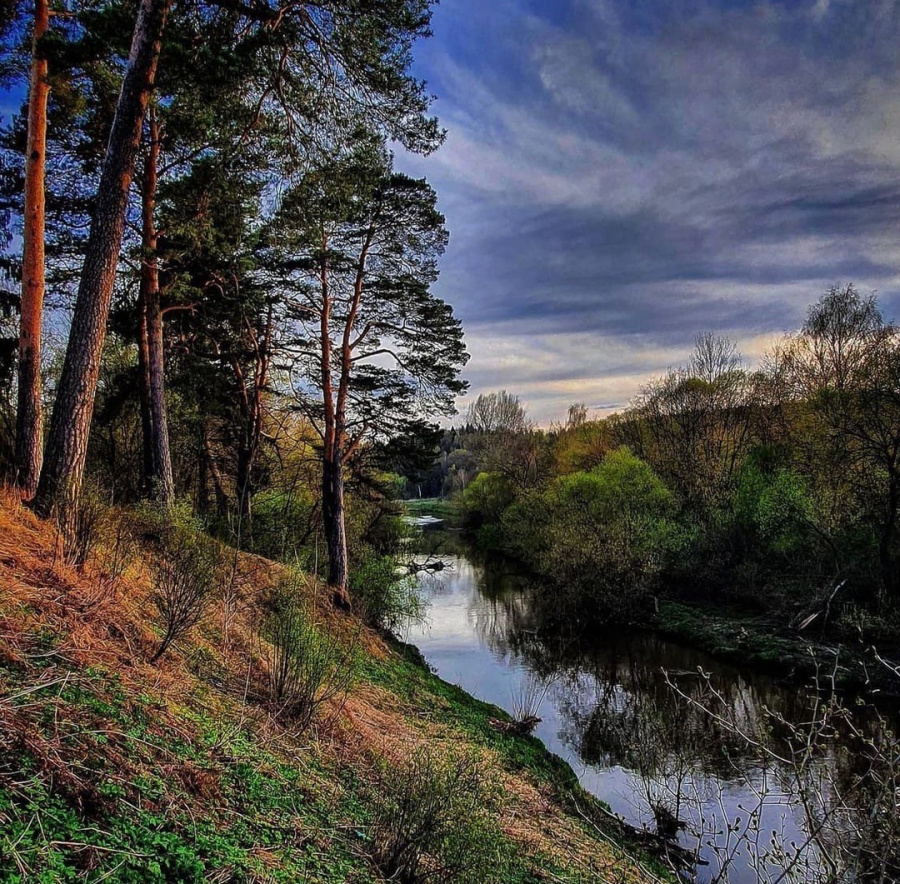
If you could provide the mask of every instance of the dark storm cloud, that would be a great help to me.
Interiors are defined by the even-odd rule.
[[[863,290],[878,290],[889,315],[898,303],[900,257],[900,7],[897,0],[778,2],[739,0],[660,0],[642,5],[620,0],[496,0],[443,0],[435,18],[435,39],[420,50],[421,70],[440,99],[437,108],[450,132],[447,144],[434,158],[403,160],[414,170],[428,175],[439,190],[452,235],[440,286],[466,323],[474,356],[469,371],[475,390],[506,386],[535,401],[539,418],[558,416],[581,389],[599,401],[623,401],[639,387],[641,378],[686,355],[698,330],[729,332],[757,356],[764,337],[797,326],[809,304],[830,284],[853,281]]]

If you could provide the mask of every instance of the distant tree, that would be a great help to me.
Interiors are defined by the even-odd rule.
[[[507,433],[513,434],[528,432],[532,427],[525,408],[518,397],[505,390],[492,393],[480,394],[467,410],[466,417],[467,426],[472,432],[483,435]]]
[[[894,595],[900,588],[900,563],[898,559],[898,514],[900,510],[900,329],[884,320],[874,297],[862,297],[852,285],[831,289],[811,310],[801,332],[786,344],[781,357],[794,397],[808,405],[823,431],[817,458],[827,454],[830,446],[833,454],[830,461],[841,479],[850,482],[861,507],[871,513],[877,535],[881,580],[885,592]]]
[[[577,430],[587,422],[588,410],[586,403],[573,403],[568,408],[565,426],[566,430]]]
[[[505,390],[497,392],[480,394],[467,410],[466,434],[468,443],[482,471],[496,473],[506,478],[514,487],[523,490],[533,487],[540,481],[542,474],[543,435],[535,428],[519,398]]]
[[[266,286],[281,287],[289,331],[285,344],[290,380],[297,405],[321,434],[322,446],[322,515],[329,556],[329,581],[338,603],[347,604],[348,567],[344,493],[345,469],[366,440],[400,434],[429,411],[452,413],[454,397],[466,388],[457,376],[466,359],[461,328],[448,305],[431,294],[430,286],[437,276],[436,261],[448,241],[443,218],[435,209],[436,196],[427,183],[392,171],[390,158],[378,140],[359,134],[354,150],[305,175],[286,196],[264,236],[266,246],[261,258]]]
[[[685,367],[670,370],[662,377],[645,385],[632,413],[638,432],[630,434],[638,452],[654,466],[667,481],[697,507],[706,508],[720,500],[733,483],[738,468],[751,443],[750,383],[739,353],[731,341],[709,334],[698,336],[694,353]]]

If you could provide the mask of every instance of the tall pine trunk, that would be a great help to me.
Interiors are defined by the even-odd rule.
[[[322,503],[323,525],[328,552],[329,569],[328,574],[328,584],[332,589],[334,605],[345,608],[350,608],[348,592],[349,571],[347,542],[345,524],[343,467],[341,454],[333,449],[324,451],[323,464]]]
[[[128,64],[121,89],[104,159],[63,368],[52,415],[46,455],[33,507],[39,515],[48,516],[59,503],[68,506],[77,502],[83,476],[101,358],[114,282],[123,235],[130,188],[141,137],[142,124],[154,79],[162,34],[168,9],[168,0],[141,0]]]
[[[335,403],[332,367],[333,344],[331,338],[332,299],[330,289],[327,260],[323,256],[320,271],[322,303],[320,317],[320,362],[324,412],[323,456],[322,461],[322,517],[329,562],[328,581],[333,593],[332,600],[337,607],[350,608],[348,590],[349,572],[345,524],[344,501],[342,438],[343,426]],[[323,237],[322,256],[328,254],[328,239]]]
[[[147,366],[149,421],[144,422],[145,429],[149,424],[151,435],[149,447],[152,461],[151,492],[167,507],[174,502],[174,484],[165,396],[165,365],[163,315],[161,305],[157,249],[158,237],[155,221],[155,212],[160,146],[160,133],[154,107],[149,112],[149,144],[142,185],[142,256],[140,294],[146,326],[147,346]]]
[[[274,326],[274,307],[269,305],[264,331],[255,331],[247,324],[246,333],[249,346],[255,354],[252,383],[248,386],[245,380],[245,372],[239,361],[235,360],[233,366],[240,390],[241,417],[243,422],[238,450],[236,485],[236,492],[243,529],[252,540],[252,499],[257,487],[254,474],[263,436],[263,427],[265,415],[264,396],[268,383],[268,371],[272,354],[272,338]]]
[[[139,294],[138,311],[138,345],[139,393],[142,430],[142,459],[141,492],[142,496],[148,496],[152,493],[154,473],[152,421],[150,399],[149,338],[146,306],[143,291]]]
[[[49,27],[49,8],[47,0],[35,0],[34,26],[30,80],[25,182],[21,313],[18,360],[18,402],[16,436],[16,483],[29,496],[35,492],[42,463],[43,427],[41,369],[41,340],[45,277],[44,233],[45,229],[45,165],[47,126],[47,110],[50,88],[48,80],[48,64],[39,44]]]

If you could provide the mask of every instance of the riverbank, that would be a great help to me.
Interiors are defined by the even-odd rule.
[[[808,686],[818,681],[823,688],[837,687],[841,691],[876,694],[900,701],[900,689],[897,678],[881,663],[872,647],[859,643],[838,642],[817,637],[816,621],[803,631],[773,617],[747,613],[733,609],[660,599],[646,624],[643,620],[638,625],[651,630],[661,636],[702,651],[723,662],[772,676],[786,684]],[[479,548],[477,535],[467,535],[463,529],[463,514],[459,501],[436,499],[403,501],[408,513],[439,516],[455,529],[445,542],[431,537],[430,550],[442,549],[451,554]],[[900,658],[900,635],[891,647],[878,648],[881,653],[893,662]],[[480,554],[493,555],[491,550]]]
[[[812,685],[817,682],[824,689],[834,686],[842,691],[875,693],[895,699],[900,698],[897,680],[879,660],[872,648],[823,641],[762,616],[752,616],[670,601],[660,601],[651,620],[651,628],[665,637],[703,651],[713,657],[733,665],[768,674],[788,684]]]
[[[0,508],[0,882],[102,880],[115,882],[300,881],[333,884],[385,880],[375,860],[376,818],[391,785],[422,751],[441,757],[473,756],[490,781],[490,807],[477,807],[497,822],[496,860],[480,874],[487,884],[611,880],[640,883],[658,879],[621,844],[628,832],[611,822],[600,804],[581,790],[571,769],[536,740],[502,733],[491,720],[509,720],[505,713],[440,680],[408,649],[329,609],[324,589],[308,579],[302,590],[321,627],[358,647],[357,676],[348,694],[328,700],[312,729],[299,733],[275,719],[254,694],[253,686],[266,677],[264,649],[252,624],[258,596],[278,578],[279,565],[251,556],[237,556],[234,595],[216,602],[193,633],[157,665],[149,663],[160,636],[151,616],[152,571],[146,550],[138,553],[122,577],[108,585],[99,558],[78,569],[61,563],[55,532],[4,494]]]

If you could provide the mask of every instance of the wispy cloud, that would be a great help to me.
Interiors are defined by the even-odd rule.
[[[900,30],[899,0],[779,2],[667,0],[642,5],[616,0],[501,0],[488,4],[444,0],[435,17],[435,39],[420,48],[420,67],[440,99],[437,108],[451,134],[436,157],[401,160],[436,184],[453,235],[439,287],[469,328],[473,392],[505,386],[531,399],[540,420],[561,416],[570,400],[625,403],[648,375],[685,357],[698,330],[713,329],[756,343],[797,325],[808,305],[830,284],[849,281],[880,293],[890,315],[900,294]]]

